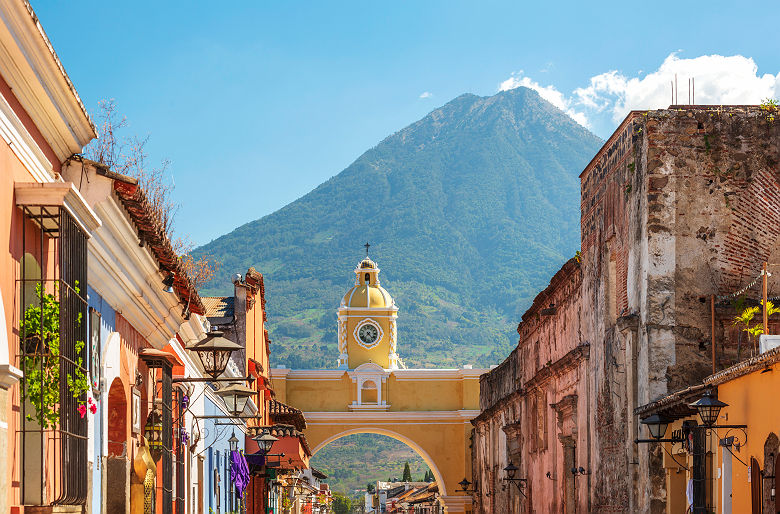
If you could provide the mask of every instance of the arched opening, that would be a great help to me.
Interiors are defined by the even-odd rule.
[[[426,475],[429,477],[428,484],[434,484],[437,491],[436,496],[445,497],[447,493],[442,474],[429,454],[415,442],[402,434],[382,428],[367,427],[346,430],[332,435],[315,446],[312,450],[311,466],[328,474],[329,469],[328,460],[338,464],[336,475],[325,480],[334,491],[340,492],[339,488],[351,487],[348,492],[357,489],[362,492],[361,502],[365,501],[366,489],[370,481],[376,488],[378,480],[384,488],[397,477],[401,483],[403,478],[405,463],[409,461],[412,483],[417,483],[419,488],[424,486]],[[439,512],[443,502],[434,500],[430,512]],[[387,466],[374,466],[378,462]],[[375,492],[378,501],[381,494]],[[399,492],[390,490],[390,494]]]
[[[362,404],[378,404],[378,389],[376,383],[372,380],[367,380],[362,383],[361,392],[361,396]]]
[[[107,489],[106,502],[108,512],[126,512],[129,507],[129,476],[127,439],[127,400],[124,386],[121,379],[117,377],[112,381],[109,391],[107,405],[107,451],[106,473],[107,483],[112,485]]]

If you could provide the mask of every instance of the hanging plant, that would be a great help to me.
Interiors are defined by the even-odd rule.
[[[25,399],[34,407],[35,415],[28,414],[27,419],[31,421],[35,420],[43,429],[54,428],[58,422],[60,414],[57,408],[60,400],[60,303],[58,299],[56,286],[53,294],[43,292],[43,284],[39,282],[36,286],[36,296],[40,301],[38,305],[33,304],[26,308],[20,324],[20,332],[25,351],[22,364],[24,374],[22,391]],[[76,361],[77,369],[66,377],[69,391],[78,402],[78,409],[83,418],[86,413],[87,405],[84,397],[90,386],[87,374],[83,369],[83,357],[79,356]],[[76,351],[79,355],[85,346],[85,341],[76,341],[75,346]],[[82,319],[82,313],[78,313],[75,325],[80,326]],[[96,408],[90,399],[90,411],[95,412]],[[79,293],[78,282],[74,290]]]

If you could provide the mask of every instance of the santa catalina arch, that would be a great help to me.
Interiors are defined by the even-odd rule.
[[[398,309],[389,293],[379,283],[379,267],[367,256],[355,269],[356,283],[344,296],[338,309],[338,330],[339,352],[337,368],[324,370],[295,370],[283,368],[270,370],[273,386],[279,400],[303,411],[307,420],[306,437],[314,453],[329,443],[343,436],[358,433],[374,433],[388,436],[406,443],[424,459],[434,474],[447,512],[471,512],[471,497],[459,490],[458,482],[471,474],[471,419],[479,414],[479,378],[485,371],[465,367],[460,369],[403,369],[397,350],[398,345],[396,323]]]

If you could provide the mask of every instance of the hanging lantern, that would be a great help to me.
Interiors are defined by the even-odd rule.
[[[150,413],[145,426],[144,433],[146,439],[151,453],[155,461],[159,460],[162,453],[163,446],[162,441],[162,428],[163,430],[162,416],[155,406]]]
[[[203,366],[205,373],[215,379],[221,375],[225,370],[232,352],[243,348],[242,346],[223,337],[223,332],[219,331],[211,331],[204,340],[186,347],[186,349],[195,352],[198,356]]]
[[[222,397],[229,412],[234,416],[238,417],[243,412],[250,397],[257,394],[255,390],[239,384],[232,384],[227,387],[225,387],[216,392],[218,396]]]
[[[260,451],[264,454],[269,453],[274,442],[278,440],[277,438],[266,431],[264,431],[262,436],[254,437],[253,440],[258,444]]]
[[[641,420],[640,423],[644,424],[648,427],[651,437],[655,439],[659,439],[663,438],[670,422],[670,420],[663,416],[656,413]]]
[[[710,390],[707,390],[702,398],[690,404],[690,407],[694,408],[697,410],[703,424],[709,426],[716,423],[721,409],[729,405],[714,398]]]

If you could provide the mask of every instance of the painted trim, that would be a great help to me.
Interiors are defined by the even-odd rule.
[[[0,94],[0,135],[35,180],[42,183],[54,181],[53,165],[45,155],[9,103],[6,98]]]

